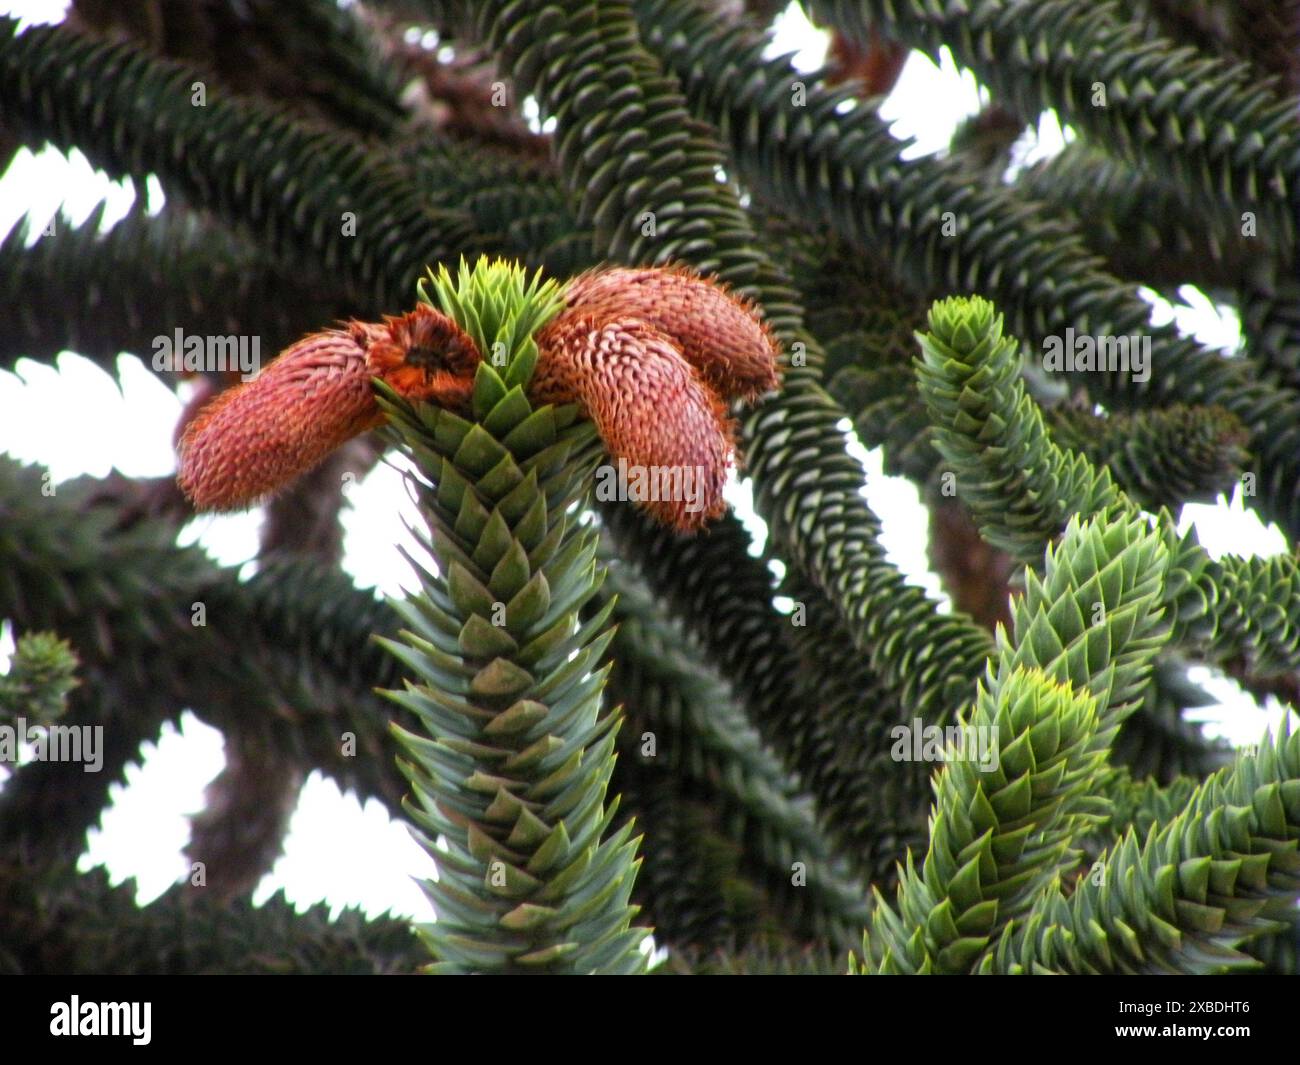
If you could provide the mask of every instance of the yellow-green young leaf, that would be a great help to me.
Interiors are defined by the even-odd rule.
[[[1235,859],[1240,865],[1238,877],[1242,884],[1254,891],[1262,891],[1266,888],[1269,869],[1288,870],[1293,877],[1300,872],[1294,843],[1288,841],[1263,848],[1263,853],[1239,856]],[[1256,839],[1257,844],[1264,842]]]
[[[1204,902],[1207,896],[1211,868],[1211,859],[1203,856],[1181,862],[1178,867],[1178,881],[1180,892],[1190,900],[1196,902]]]
[[[458,466],[473,476],[480,477],[485,474],[510,453],[504,446],[479,424],[473,424],[451,460]]]
[[[500,923],[503,927],[514,930],[528,930],[544,924],[553,919],[557,911],[552,908],[528,903],[523,903],[508,912],[500,918]]]
[[[436,742],[446,749],[484,763],[500,762],[503,769],[508,769],[506,762],[510,756],[510,751],[494,746],[456,737],[444,737]]]
[[[501,859],[495,859],[487,864],[484,879],[484,887],[493,894],[507,898],[518,898],[533,894],[543,883],[520,869]]]
[[[565,942],[546,947],[540,950],[518,956],[515,960],[520,964],[532,966],[540,966],[552,964],[575,952],[580,944],[573,942]]]
[[[532,412],[532,407],[526,398],[521,387],[515,384],[509,391],[496,402],[482,422],[484,428],[495,436],[502,437],[516,426],[524,422]]]
[[[518,782],[509,778],[476,770],[464,779],[464,787],[476,792],[495,795],[500,789],[507,789],[512,786],[518,787]]]
[[[568,859],[571,855],[572,843],[563,821],[556,824],[545,840],[538,845],[527,866],[529,872],[539,876],[544,875],[560,862]],[[538,821],[539,826],[543,822]]]
[[[475,419],[481,421],[494,409],[507,394],[507,386],[490,361],[490,348],[487,356],[478,365],[475,376],[472,395],[472,408]]]
[[[1197,931],[1212,935],[1222,930],[1225,912],[1216,906],[1206,906],[1181,898],[1176,905],[1177,918],[1180,926],[1190,931]]]
[[[527,847],[536,850],[543,841],[558,831],[563,834],[563,823],[553,826],[542,820],[526,807],[521,807],[506,843],[512,847],[521,848]],[[536,852],[530,861],[529,872],[539,875],[544,869],[535,867],[530,863],[536,860]]]
[[[499,786],[495,791],[494,796],[485,811],[485,817],[494,824],[513,824],[526,808],[521,799],[514,795],[503,786]]]
[[[558,737],[548,735],[540,738],[503,764],[503,768],[512,773],[526,770],[535,766],[543,760],[545,756],[557,750],[562,750],[566,745],[564,741]]]
[[[504,861],[512,861],[517,860],[517,856],[490,835],[471,822],[468,827],[468,848],[471,855],[476,859],[481,862],[497,859]]]

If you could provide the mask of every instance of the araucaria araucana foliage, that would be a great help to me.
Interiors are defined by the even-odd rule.
[[[72,2],[62,23],[30,26],[0,17],[0,172],[24,149],[79,150],[98,170],[167,196],[109,225],[28,219],[0,243],[0,369],[72,349],[113,372],[125,351],[184,393],[173,477],[54,480],[42,467],[0,458],[0,618],[17,639],[0,687],[0,875],[0,971],[31,973],[237,972],[1039,974],[1296,972],[1300,854],[1300,419],[1300,11],[1291,0],[1114,3],[1110,0],[800,0],[829,58],[808,72],[771,46],[779,5],[753,0],[185,0],[171,4]],[[405,822],[434,862],[428,925],[248,901],[278,856],[304,780],[318,772]],[[187,710],[223,734],[227,761],[191,822],[189,878],[146,906],[78,864],[88,833],[145,747]],[[380,601],[342,567],[347,490],[392,454],[416,507],[413,592]],[[934,155],[910,152],[879,113],[902,68],[946,53],[982,83],[985,102]],[[929,593],[886,554],[856,443],[915,485],[930,519],[929,559],[948,601]],[[1236,498],[1287,540],[1276,556],[1208,552],[1181,509]],[[220,565],[179,535],[195,513],[253,508],[263,510],[256,571]],[[1233,749],[1197,722],[1205,677],[1229,678],[1276,723],[1254,748]],[[1241,324],[1236,350],[1219,350],[1153,315],[1153,303],[1193,297]],[[1063,148],[1030,153],[1046,115],[1066,129]]]

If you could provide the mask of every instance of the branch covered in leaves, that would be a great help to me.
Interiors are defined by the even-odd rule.
[[[403,666],[406,688],[385,693],[419,722],[414,728],[395,728],[413,793],[405,806],[421,842],[438,863],[439,879],[426,886],[439,920],[422,932],[442,972],[632,973],[644,970],[643,930],[630,925],[637,909],[628,904],[638,864],[631,824],[612,830],[618,800],[604,801],[613,769],[618,714],[601,711],[605,671],[597,666],[611,639],[608,608],[581,624],[578,613],[600,587],[595,530],[578,524],[570,506],[586,495],[601,448],[593,423],[579,418],[576,406],[533,405],[524,395],[539,355],[533,335],[564,306],[555,282],[525,282],[521,268],[482,265],[432,279],[432,290],[442,307],[484,352],[504,351],[503,372],[480,360],[474,381],[471,421],[443,407],[413,407],[390,389],[380,393],[394,432],[421,472],[414,481],[439,574],[422,573],[422,592],[394,606],[407,624],[399,639],[382,641]]]
[[[1052,880],[1078,864],[1075,840],[1107,814],[1105,806],[1092,797],[1105,770],[1107,752],[1117,726],[1134,709],[1156,653],[1169,634],[1161,609],[1163,575],[1169,561],[1159,536],[1141,520],[1081,524],[1072,520],[1058,548],[1048,550],[1044,578],[1026,571],[1026,594],[1014,604],[1013,636],[1001,635],[998,660],[977,692],[973,709],[961,722],[985,745],[996,747],[997,758],[975,760],[970,749],[955,751],[936,779],[929,848],[920,871],[910,861],[898,890],[897,911],[879,897],[864,946],[868,966],[877,972],[964,973],[1014,919],[1033,912]]]
[[[903,148],[880,117],[841,91],[825,89],[782,59],[765,59],[766,40],[734,28],[720,27],[695,0],[636,0],[636,10],[647,41],[679,79],[695,113],[716,123],[730,148],[740,179],[811,225],[828,227],[867,255],[884,255],[903,282],[918,291],[983,290],[1000,303],[1017,330],[1032,341],[1064,337],[1068,328],[1100,335],[1150,337],[1151,375],[1140,382],[1127,372],[1076,374],[1072,381],[1110,409],[1131,409],[1175,403],[1222,406],[1250,430],[1261,491],[1250,502],[1293,534],[1300,533],[1300,394],[1256,379],[1247,366],[1180,336],[1172,326],[1151,326],[1149,305],[1132,288],[1102,271],[1074,226],[1006,190],[973,184],[956,164],[930,158],[901,159]]]
[[[1107,468],[1097,469],[1082,452],[1067,452],[1053,441],[1042,414],[1021,383],[1015,341],[1003,337],[1001,319],[988,301],[956,299],[935,303],[928,333],[921,338],[923,358],[917,369],[920,388],[936,428],[935,445],[953,467],[959,496],[970,506],[985,538],[1032,565],[1044,545],[1057,537],[1069,515],[1105,517],[1137,514],[1137,504],[1115,485]],[[1300,669],[1300,600],[1292,590],[1300,576],[1295,559],[1289,556],[1259,559],[1228,556],[1215,561],[1199,546],[1192,531],[1180,537],[1167,510],[1157,516],[1168,548],[1174,557],[1166,593],[1179,640],[1219,661],[1245,652],[1260,673]]]
[[[477,240],[464,214],[431,207],[392,158],[342,131],[311,126],[268,104],[212,92],[196,107],[193,68],[154,58],[130,43],[105,43],[59,26],[36,26],[18,34],[16,20],[0,18],[0,121],[28,141],[48,140],[63,148],[76,147],[111,176],[156,174],[166,190],[255,236],[266,251],[290,261],[309,253],[320,270],[341,280],[357,300],[392,307],[407,300],[424,265],[474,249]],[[81,91],[86,84],[98,86],[94,95]],[[147,124],[132,119],[147,113]]]
[[[385,916],[368,920],[357,909],[345,909],[332,919],[323,902],[300,912],[279,892],[257,907],[245,899],[225,904],[201,892],[176,885],[144,907],[137,904],[134,881],[113,886],[103,867],[77,874],[71,862],[45,867],[12,859],[0,862],[0,972],[15,975],[71,975],[330,974],[369,975],[415,973],[428,959],[407,920]]]
[[[151,367],[159,335],[170,341],[177,327],[187,335],[256,337],[262,356],[269,357],[318,322],[348,315],[356,309],[336,287],[314,273],[303,274],[272,262],[251,242],[194,213],[169,205],[156,217],[137,207],[105,232],[101,232],[104,204],[100,204],[79,227],[69,227],[56,219],[55,231],[26,248],[27,226],[17,225],[0,244],[0,364],[9,369],[19,356],[51,360],[68,348],[112,371],[115,358],[123,351],[134,351]]]
[[[264,749],[305,770],[320,769],[365,797],[378,797],[396,810],[403,788],[384,727],[388,715],[369,687],[394,676],[388,657],[367,643],[371,632],[392,626],[386,608],[371,596],[359,603],[350,581],[309,563],[274,563],[247,582],[216,566],[198,548],[176,548],[171,523],[143,521],[119,530],[114,509],[95,505],[93,480],[48,485],[39,469],[0,460],[0,613],[22,633],[50,628],[68,640],[81,662],[82,685],[71,694],[67,724],[103,726],[105,764],[99,773],[83,773],[80,764],[39,762],[23,767],[0,794],[0,839],[12,845],[21,838],[37,853],[74,857],[82,851],[85,833],[107,803],[108,791],[145,742],[188,707],[221,731],[256,738]]]
[[[1295,242],[1293,209],[1300,204],[1300,127],[1295,102],[1260,84],[1240,64],[1153,39],[1112,0],[983,0],[942,8],[881,0],[806,0],[813,17],[865,43],[875,27],[927,52],[938,63],[940,48],[950,48],[957,62],[973,71],[1001,102],[1030,121],[1049,108],[1115,153],[1146,170],[1163,174],[1207,205],[1230,203],[1238,210],[1255,210],[1286,231],[1285,246]]]

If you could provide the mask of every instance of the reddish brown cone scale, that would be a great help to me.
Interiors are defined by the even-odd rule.
[[[297,479],[348,439],[380,424],[384,418],[371,389],[371,377],[384,379],[402,395],[456,409],[466,408],[479,355],[472,341],[453,321],[424,304],[408,314],[387,318],[383,324],[351,322],[348,327],[311,334],[284,351],[253,380],[222,393],[186,426],[180,442],[179,484],[199,510],[227,510],[243,508]]]

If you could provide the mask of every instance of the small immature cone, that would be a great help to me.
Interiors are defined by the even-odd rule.
[[[660,268],[609,268],[585,273],[572,281],[566,291],[566,305],[575,312],[607,317],[639,318],[669,336],[703,381],[723,398],[751,401],[779,386],[777,344],[766,324],[758,317],[753,305],[720,285],[679,266]]]
[[[734,430],[722,401],[701,379],[669,336],[636,317],[605,319],[571,310],[560,315],[538,334],[539,360],[529,393],[535,401],[545,403],[577,402],[594,423],[616,465],[625,459],[626,487],[657,485],[638,504],[654,518],[684,532],[697,530],[726,511],[722,493],[734,443]]]

